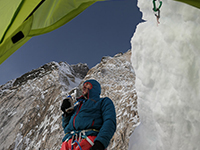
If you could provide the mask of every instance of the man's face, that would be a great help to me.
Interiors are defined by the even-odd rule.
[[[87,82],[85,84],[84,82],[83,89],[83,95],[89,94],[88,93],[89,89],[93,88],[92,87],[91,83]]]

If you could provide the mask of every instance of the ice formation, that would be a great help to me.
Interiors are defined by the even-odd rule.
[[[163,1],[163,5],[161,8],[161,13],[160,24],[157,24],[156,18],[152,10],[152,1],[142,0],[138,0],[138,5],[143,14],[143,18],[146,22],[139,24],[131,41],[132,45],[132,64],[136,73],[136,88],[138,95],[138,109],[141,122],[132,135],[130,141],[129,150],[168,150],[195,150],[200,149],[199,141],[200,137],[200,79],[199,81],[200,71],[200,9],[195,8],[186,4],[170,0]]]

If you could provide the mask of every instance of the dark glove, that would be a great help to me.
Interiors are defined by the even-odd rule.
[[[61,110],[65,113],[67,112],[65,110],[70,107],[71,107],[71,105],[70,98],[65,98],[67,99],[64,99],[61,106]]]
[[[90,149],[91,150],[104,150],[105,149],[103,144],[99,141],[95,141],[94,144]]]

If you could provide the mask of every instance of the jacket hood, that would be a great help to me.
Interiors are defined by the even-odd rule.
[[[98,81],[97,81],[93,79],[89,79],[91,80],[86,80],[83,84],[87,82],[88,82],[92,84],[92,88],[90,89],[89,90],[89,98],[100,98],[101,91],[101,87]]]

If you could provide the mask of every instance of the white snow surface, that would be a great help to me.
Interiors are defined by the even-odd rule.
[[[171,0],[163,0],[163,4],[161,8],[161,13],[160,24],[157,24],[156,18],[152,10],[153,5],[151,0],[138,0],[138,6],[143,14],[143,18],[146,22],[139,24],[131,41],[132,45],[132,64],[135,70],[136,76],[136,88],[138,95],[138,108],[140,119],[140,124],[133,133],[130,139],[129,150],[200,150],[200,146],[199,142],[200,138],[200,82],[199,78],[200,74],[200,9],[198,9],[189,5]]]
[[[74,76],[71,71],[72,71],[72,69],[70,65],[65,62],[62,62],[59,64],[55,62],[57,65],[59,69],[59,76],[60,84],[63,86],[61,96],[62,94],[63,99],[67,97],[65,96],[68,96],[69,89],[72,90],[72,89],[76,89],[80,83],[82,79],[79,78]],[[68,82],[66,82],[66,77],[67,79]],[[67,90],[66,88],[67,86]]]

